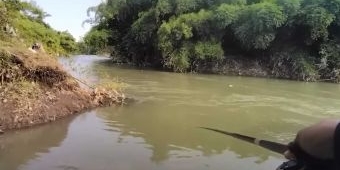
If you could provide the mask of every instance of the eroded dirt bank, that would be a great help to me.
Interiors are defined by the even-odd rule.
[[[2,133],[7,130],[23,128],[54,121],[70,115],[81,113],[87,110],[98,107],[107,106],[115,104],[123,104],[125,98],[123,94],[113,89],[96,88],[92,89],[81,88],[76,80],[66,72],[62,68],[59,64],[56,59],[44,53],[38,52],[34,52],[27,50],[19,50],[13,47],[0,49],[0,132]]]

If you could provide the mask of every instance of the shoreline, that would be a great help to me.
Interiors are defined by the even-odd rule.
[[[186,72],[183,73],[188,74],[199,74],[212,75],[235,76],[244,77],[263,78],[270,79],[285,80],[301,82],[316,82],[340,84],[340,77],[326,78],[322,78],[316,75],[301,75],[297,73],[292,70],[290,65],[281,65],[280,68],[274,68],[277,67],[275,64],[266,62],[261,60],[249,59],[238,59],[230,58],[219,62],[197,63],[194,68],[192,68]],[[138,69],[142,69],[160,71],[168,72],[173,73],[179,73],[170,69],[154,66],[151,64],[145,63],[141,64],[129,63],[117,63],[111,58],[111,64],[124,67],[130,67]]]
[[[0,63],[1,68],[0,73],[0,134],[4,134],[8,130],[27,128],[56,121],[63,118],[82,113],[100,107],[104,107],[114,105],[120,105],[124,104],[125,98],[124,94],[113,89],[97,88],[87,88],[81,87],[77,79],[71,76],[56,59],[42,52],[34,53],[26,49],[10,48],[4,48],[0,54],[0,59],[5,62]]]

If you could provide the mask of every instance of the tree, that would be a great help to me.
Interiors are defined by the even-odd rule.
[[[45,23],[43,21],[46,17],[50,17],[51,15],[47,13],[40,8],[35,1],[31,0],[30,2],[22,2],[22,8],[21,10],[24,14],[25,15],[33,20],[35,20],[41,23]]]
[[[83,40],[87,47],[87,50],[89,54],[95,54],[106,48],[108,44],[107,45],[108,39],[107,41],[108,35],[108,33],[104,30],[95,30],[90,32],[85,36],[84,40]]]
[[[14,27],[17,32],[18,36],[22,39],[27,46],[30,46],[34,43],[38,42],[43,44],[45,50],[50,53],[59,54],[64,54],[76,51],[76,44],[74,38],[69,33],[65,32],[59,32],[51,28],[48,24],[43,21],[45,17],[50,16],[45,12],[33,1],[28,2],[24,1],[14,0],[2,0],[0,3],[0,26]]]
[[[87,21],[94,25],[90,32],[84,37],[84,44],[91,49],[92,54],[98,52],[110,46],[113,58],[119,56],[121,60],[138,65],[148,65],[170,69],[181,72],[189,71],[194,68],[197,63],[205,64],[210,63],[223,63],[232,52],[243,58],[258,60],[264,63],[280,60],[274,63],[282,63],[296,72],[292,77],[299,78],[312,77],[311,80],[318,76],[340,68],[337,64],[337,50],[333,50],[339,43],[338,38],[340,34],[340,0],[202,0],[108,0],[95,7],[89,8],[89,13],[94,15]],[[326,71],[317,73],[316,67],[323,57],[329,60]],[[288,55],[289,49],[301,49],[293,51],[291,56]]]
[[[67,31],[63,31],[58,33],[60,37],[60,46],[64,49],[66,53],[70,53],[74,52],[78,50],[77,44],[73,36]]]
[[[259,3],[250,5],[245,8],[241,13],[239,18],[233,26],[233,29],[237,38],[242,44],[246,49],[267,49],[270,45],[270,43],[276,38],[277,29],[283,25],[286,21],[287,17],[283,14],[282,8],[275,4],[271,3],[263,2],[265,3]]]

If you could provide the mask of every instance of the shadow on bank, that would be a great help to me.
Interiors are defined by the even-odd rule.
[[[0,136],[0,165],[1,169],[8,170],[12,170],[17,169],[29,161],[38,157],[40,153],[48,153],[52,147],[56,147],[60,146],[63,141],[66,137],[68,132],[68,127],[75,117],[68,118],[58,121],[54,123],[43,125],[33,128],[16,131],[9,132],[2,136]]]

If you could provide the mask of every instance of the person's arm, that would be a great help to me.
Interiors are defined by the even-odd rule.
[[[322,160],[333,160],[339,163],[340,139],[340,126],[339,124],[340,120],[324,120],[324,121],[306,128],[299,131],[294,142],[304,152],[314,158]],[[295,159],[295,154],[289,151],[285,153],[286,158],[291,159]]]

